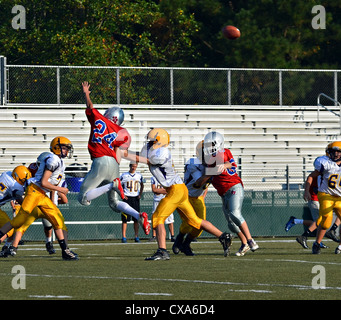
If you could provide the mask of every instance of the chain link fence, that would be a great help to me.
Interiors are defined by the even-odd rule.
[[[113,104],[136,105],[140,107],[161,106],[182,106],[190,108],[204,105],[216,108],[237,105],[275,105],[316,106],[316,98],[321,91],[337,101],[341,83],[338,70],[307,70],[285,69],[188,68],[134,67],[103,67],[7,65],[4,57],[0,57],[1,75],[1,97],[2,104],[8,105],[15,104],[70,105],[84,104],[83,97],[80,86],[82,81],[89,81],[92,85],[94,104]]]

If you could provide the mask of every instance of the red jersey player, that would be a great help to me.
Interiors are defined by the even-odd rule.
[[[228,149],[224,149],[224,137],[218,132],[213,131],[206,134],[204,141],[204,163],[207,167],[206,173],[196,184],[197,186],[202,184],[212,177],[212,184],[222,198],[223,206],[223,211],[228,222],[230,230],[237,234],[242,243],[240,249],[235,255],[242,256],[250,249],[253,251],[257,250],[259,247],[252,237],[245,219],[243,218],[241,210],[244,197],[244,187],[242,181],[237,172],[237,166],[230,150]]]
[[[139,213],[125,202],[118,200],[118,193],[123,200],[124,194],[119,178],[119,166],[121,159],[121,152],[119,149],[127,150],[130,146],[131,138],[127,130],[120,126],[124,119],[124,114],[122,109],[118,107],[114,107],[107,109],[103,116],[94,106],[90,98],[90,84],[83,81],[82,85],[85,96],[87,108],[86,113],[87,118],[91,126],[90,135],[88,143],[88,149],[93,162],[90,170],[86,176],[83,182],[78,195],[78,201],[83,205],[89,205],[92,200],[105,193],[108,193],[108,200],[110,208],[117,213],[123,212],[139,220],[147,236],[150,231],[150,225],[146,212]]]

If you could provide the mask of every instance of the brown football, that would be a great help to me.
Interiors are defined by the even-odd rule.
[[[234,40],[240,37],[241,34],[239,29],[233,26],[229,25],[227,26],[225,26],[222,30],[222,32],[225,38],[232,40]]]

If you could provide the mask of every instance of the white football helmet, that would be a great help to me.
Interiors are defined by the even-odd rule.
[[[112,107],[110,108],[109,108],[105,111],[104,116],[105,117],[110,120],[114,123],[120,126],[123,123],[124,119],[124,113],[122,109],[118,107]]]
[[[219,151],[223,150],[224,146],[224,138],[219,132],[213,131],[205,135],[204,140],[204,147],[203,145],[204,154],[207,156],[211,155],[215,156],[215,154]]]

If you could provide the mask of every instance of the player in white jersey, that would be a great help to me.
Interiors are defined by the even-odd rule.
[[[197,144],[196,149],[196,158],[191,158],[186,162],[185,169],[184,180],[185,184],[188,188],[189,200],[193,207],[198,217],[202,219],[206,219],[206,207],[204,199],[207,193],[207,189],[210,183],[208,182],[199,187],[194,186],[197,180],[202,177],[205,173],[206,167],[202,164],[203,154],[203,140]],[[189,244],[196,238],[200,236],[203,230],[199,230],[192,227],[184,220],[180,226],[179,234],[177,236],[172,248],[174,254],[178,254],[181,250],[185,255],[192,256],[194,254]],[[186,233],[187,235],[185,239]]]
[[[17,215],[8,223],[0,229],[0,237],[13,228],[18,228],[22,226],[28,217],[37,206],[42,211],[45,216],[52,224],[57,238],[62,251],[62,258],[65,260],[77,260],[78,256],[68,249],[65,237],[66,237],[67,231],[64,221],[64,218],[60,211],[47,195],[46,193],[53,191],[64,193],[65,195],[69,192],[67,188],[58,186],[63,176],[65,165],[62,159],[67,157],[71,158],[73,151],[73,147],[69,139],[60,136],[53,139],[50,144],[51,154],[46,156],[42,161],[34,178],[30,179],[30,183],[25,192],[25,198]],[[16,250],[13,247],[13,252]]]
[[[327,145],[326,152],[327,156],[318,157],[314,162],[315,171],[314,171],[309,175],[313,178],[321,175],[321,181],[318,187],[318,199],[320,204],[319,213],[319,217],[317,221],[318,228],[317,231],[316,240],[313,245],[312,250],[313,254],[320,254],[320,244],[326,232],[331,227],[333,216],[333,210],[340,219],[341,217],[341,166],[341,141],[337,141]],[[341,253],[341,242],[339,246],[335,251],[335,253]],[[305,188],[307,191],[310,187],[310,184],[306,183]]]
[[[140,199],[142,195],[144,187],[143,178],[141,173],[136,171],[138,164],[136,163],[130,163],[129,167],[129,171],[121,174],[120,179],[121,183],[124,193],[124,197],[123,201],[130,205],[134,209],[138,212],[140,212]],[[132,217],[134,224],[135,242],[140,242],[138,234],[139,228],[138,219],[135,218],[122,212],[121,214],[122,226],[122,244],[127,242],[126,234],[127,226],[127,222],[131,221]]]
[[[18,166],[11,171],[8,171],[1,174],[0,179],[0,206],[1,206],[13,200],[17,201],[20,205],[23,201],[23,198],[25,189],[26,181],[31,178],[31,174],[29,170],[24,166]],[[2,227],[10,221],[10,219],[6,213],[6,212],[0,209],[0,227]],[[11,238],[13,234],[13,229],[6,232],[8,233],[0,235],[0,240],[4,241],[6,237]]]
[[[157,180],[167,191],[167,195],[162,199],[153,215],[153,226],[156,230],[158,249],[153,256],[146,258],[146,260],[170,260],[169,252],[166,249],[166,232],[164,224],[167,217],[177,208],[181,209],[180,217],[191,226],[197,229],[202,229],[217,237],[223,246],[225,256],[227,256],[231,242],[231,236],[225,232],[223,233],[208,221],[199,218],[196,214],[188,198],[188,190],[181,178],[176,172],[174,168],[170,151],[168,148],[169,142],[169,136],[166,130],[160,128],[156,128],[149,131],[147,135],[147,142],[141,152],[141,157],[145,158],[150,171]]]

